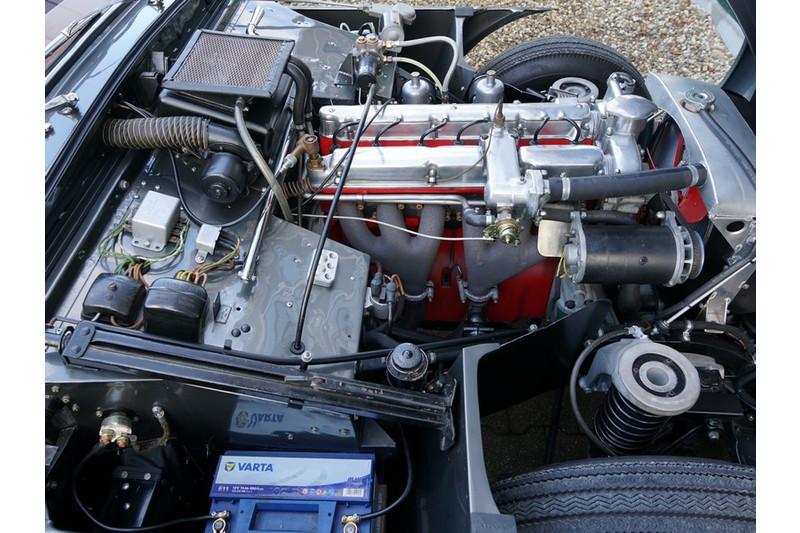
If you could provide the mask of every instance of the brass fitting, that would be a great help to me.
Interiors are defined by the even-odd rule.
[[[307,134],[300,137],[297,142],[294,148],[290,154],[295,161],[299,160],[304,153],[308,156],[308,160],[307,164],[309,169],[316,170],[320,170],[322,167],[322,160],[320,154],[319,138],[315,135]]]
[[[496,224],[497,235],[500,240],[506,244],[516,246],[520,243],[519,239],[520,227],[516,220],[512,219],[508,219],[504,220],[499,220]]]
[[[507,209],[498,210],[496,222],[488,227],[484,231],[484,236],[490,238],[499,240],[506,244],[516,246],[520,243],[519,237],[521,230],[521,226],[517,220],[513,218],[511,211]]]
[[[127,448],[135,438],[132,433],[132,426],[130,418],[123,413],[113,413],[102,420],[99,432],[99,442],[104,445],[115,444],[120,448]]]
[[[493,120],[495,126],[502,129],[505,125],[506,120],[503,111],[503,104],[502,99],[498,104]]]
[[[346,515],[342,517],[342,533],[358,533],[358,525],[360,521],[360,516],[357,514],[350,515]]]
[[[314,170],[320,170],[322,167],[322,160],[320,154],[319,138],[315,135],[308,134],[302,136],[299,142],[303,147],[303,149],[308,156],[308,168]]]

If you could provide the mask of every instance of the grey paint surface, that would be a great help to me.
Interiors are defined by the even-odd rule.
[[[458,385],[453,411],[456,433],[455,443],[446,453],[438,450],[438,434],[430,432],[421,432],[411,438],[412,460],[416,459],[414,476],[419,502],[416,531],[425,532],[455,531],[477,533],[501,532],[514,533],[518,530],[513,516],[499,513],[492,495],[485,465],[478,392],[478,368],[481,358],[498,348],[499,344],[483,344],[465,348],[450,370]],[[424,469],[416,465],[421,465],[424,457]]]
[[[211,274],[206,286],[210,305],[219,294],[221,309],[229,314],[226,319],[215,319],[212,309],[208,310],[202,343],[223,346],[229,339],[232,349],[256,354],[292,357],[288,349],[293,338],[305,281],[312,255],[319,238],[318,234],[274,217],[263,239],[256,268],[256,282],[246,283],[232,272]],[[370,256],[329,239],[324,247],[339,254],[337,273],[331,287],[314,286],[311,294],[303,339],[307,349],[314,358],[358,351]],[[93,281],[102,272],[114,271],[115,262],[102,258],[95,249],[87,259],[58,315],[79,319],[83,300]],[[142,176],[127,192],[108,228],[123,216],[131,216],[149,190],[175,196],[172,177],[153,171]],[[192,225],[188,231],[186,247],[176,260],[164,265],[156,264],[146,277],[149,282],[161,277],[173,277],[180,270],[194,268],[195,264],[197,227]],[[242,239],[242,250],[249,251],[255,220],[250,220],[230,229]],[[352,362],[326,367],[328,371],[350,376],[354,370]],[[132,247],[130,234],[126,231],[121,244],[129,253],[147,255],[146,251]]]
[[[293,339],[307,273],[319,236],[315,233],[273,217],[269,229],[265,234],[256,271],[257,281],[252,285],[243,283],[237,276],[230,275],[218,288],[222,304],[232,306],[231,317],[225,324],[208,321],[204,342],[221,346],[227,338],[232,340],[232,349],[269,355],[286,354]],[[368,256],[329,239],[324,250],[331,250],[339,254],[337,273],[331,287],[313,286],[303,339],[307,349],[314,358],[357,351],[366,289],[369,264]],[[231,329],[242,327],[246,323],[252,328],[238,337],[231,337]]]

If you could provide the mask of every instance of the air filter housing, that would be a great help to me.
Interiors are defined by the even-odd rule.
[[[294,45],[292,41],[272,39],[246,35],[202,30],[198,30],[187,44],[174,65],[166,75],[162,83],[165,88],[183,92],[195,92],[266,98],[270,98],[275,91]]]

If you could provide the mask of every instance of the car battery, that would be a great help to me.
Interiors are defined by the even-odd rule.
[[[210,493],[212,513],[230,513],[223,528],[228,533],[280,532],[285,533],[328,533],[343,531],[342,516],[354,514],[362,515],[372,510],[374,456],[367,454],[342,454],[278,452],[229,452],[221,456]],[[358,533],[370,533],[370,525],[369,521],[358,524]],[[214,533],[219,526],[212,523],[205,529],[209,533]]]

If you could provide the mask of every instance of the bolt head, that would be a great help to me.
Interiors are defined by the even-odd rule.
[[[708,109],[712,109],[715,101],[715,96],[709,92],[693,88],[685,93],[682,103],[683,107],[690,111],[696,113]]]

